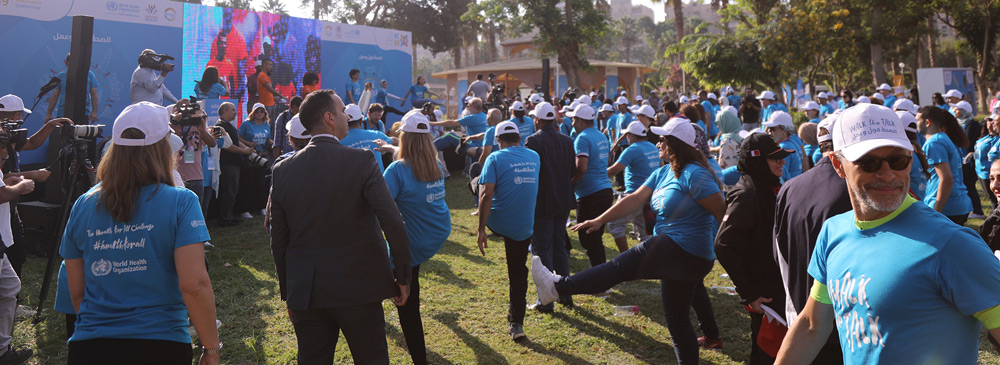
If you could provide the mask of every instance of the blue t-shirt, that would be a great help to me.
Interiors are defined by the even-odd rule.
[[[707,115],[709,127],[705,130],[708,132],[708,136],[713,136],[719,133],[718,129],[714,122],[717,114],[717,108],[709,101],[707,100],[700,103],[704,109]]]
[[[67,72],[66,71],[62,71],[55,76],[60,79],[59,87],[60,95],[57,104],[55,117],[65,117],[65,104]],[[88,70],[88,84],[85,98],[86,102],[86,113],[89,115],[92,110],[90,91],[93,88],[101,88],[95,74],[91,71]]]
[[[412,100],[420,99],[425,99],[425,94],[428,90],[428,87],[425,85],[420,85],[414,84],[409,88],[408,93],[413,94]]]
[[[738,166],[730,166],[723,170],[722,169],[721,179],[724,185],[735,185],[739,180],[742,176],[742,173],[738,171]]]
[[[198,99],[218,99],[222,96],[228,94],[228,91],[224,85],[220,83],[217,83],[212,86],[208,92],[203,92],[200,86],[196,84],[194,88],[195,94]]]
[[[894,104],[897,100],[896,96],[890,94],[889,96],[885,98],[883,105],[888,108],[892,109]]]
[[[575,130],[572,124],[573,123],[572,118],[564,117],[562,122],[559,126],[559,130],[561,134],[568,136],[573,137]]]
[[[513,122],[518,128],[521,139],[521,146],[525,145],[527,137],[535,133],[534,123],[531,118],[527,117],[517,118],[513,117],[507,121]]]
[[[352,103],[357,104],[360,100],[361,95],[363,91],[362,92],[362,87],[360,83],[360,78],[359,81],[348,81],[345,86],[345,97],[347,92],[351,92],[351,100],[348,100],[347,103]]]
[[[245,140],[258,144],[254,149],[258,154],[262,154],[265,150],[267,141],[270,137],[270,128],[267,122],[262,123],[259,125],[251,121],[247,120],[242,122],[238,130],[238,136]],[[233,141],[234,145],[238,143],[238,141]]]
[[[387,106],[387,92],[386,90],[382,88],[377,88],[375,94],[375,102],[380,104],[384,106]]]
[[[375,150],[379,147],[374,141],[377,140],[382,140],[388,143],[392,143],[388,136],[378,131],[367,130],[359,128],[353,128],[348,131],[348,135],[341,139],[340,143],[345,146],[358,149],[368,149],[372,151],[375,157],[376,162],[381,170],[379,171],[384,171],[381,153]]]
[[[778,104],[773,103],[762,109],[761,114],[761,122],[767,122],[770,116],[773,112],[781,110],[779,104]]]
[[[65,266],[65,260],[63,260],[60,265],[59,271],[57,277],[57,290],[54,302],[54,308],[57,312],[65,314],[76,314],[72,301],[71,295],[69,291],[68,282],[68,278]]]
[[[741,105],[742,98],[737,94],[732,94],[727,96],[728,102],[729,100],[729,105],[734,107],[737,108]]]
[[[820,108],[819,113],[821,118],[833,113],[835,111],[832,105],[828,104],[824,104],[820,106]]]
[[[947,134],[940,132],[929,137],[922,147],[931,169],[931,176],[928,182],[925,196],[923,200],[926,205],[932,208],[935,206],[940,179],[934,171],[934,165],[941,163],[948,163],[953,180],[952,188],[947,201],[941,212],[947,216],[964,215],[972,211],[972,204],[963,181],[962,168],[962,159],[955,144],[948,138]]]
[[[990,158],[989,153],[992,150],[1000,143],[1000,136],[985,135],[975,142],[974,152],[975,165],[977,176],[981,179],[989,179],[989,170],[994,159]]]
[[[688,253],[706,260],[715,260],[714,237],[718,227],[714,216],[697,202],[721,191],[713,172],[695,163],[689,163],[683,168],[679,177],[675,177],[670,165],[665,165],[654,171],[643,185],[653,190],[650,203],[653,211],[656,215],[656,223],[654,227],[654,235],[667,235]]]
[[[784,149],[794,150],[795,152],[788,155],[785,159],[785,163],[782,169],[782,176],[779,181],[783,184],[792,178],[802,174],[802,153],[799,149],[799,146],[792,137],[798,140],[797,136],[790,136],[789,138],[779,144],[780,147]]]
[[[616,162],[617,163],[625,166],[624,177],[626,183],[625,190],[626,194],[632,193],[642,185],[655,169],[659,168],[661,161],[658,148],[648,141],[641,141],[631,145],[623,151]]]
[[[582,130],[574,141],[574,151],[576,156],[588,157],[587,169],[583,176],[574,186],[574,192],[577,199],[582,198],[604,189],[610,189],[611,187],[607,172],[609,152],[609,144],[606,138],[596,128],[593,127]]]
[[[856,102],[852,100],[852,101],[845,103],[842,99],[838,101],[838,105],[840,109],[846,109],[855,105],[856,105]]]
[[[618,140],[626,131],[628,126],[633,120],[635,117],[630,113],[617,113],[617,118],[613,115],[611,120],[615,127],[615,131],[614,140]],[[618,145],[625,146],[629,145],[627,139],[622,138],[620,144]]]
[[[479,113],[466,115],[458,120],[459,124],[466,128],[466,136],[478,135],[476,134],[484,133],[488,128],[486,113]],[[468,141],[472,147],[482,147],[482,141],[476,140]]]
[[[69,341],[78,341],[98,338],[126,338],[164,340],[190,344],[188,315],[179,287],[173,251],[183,246],[202,243],[210,239],[197,196],[185,188],[158,184],[141,187],[130,222],[117,222],[98,202],[97,186],[78,198],[71,211],[59,254],[67,260],[83,259],[85,278],[85,295],[78,314],[75,332]]]
[[[484,147],[490,146],[491,148],[490,154],[499,150],[499,146],[495,138],[495,126],[490,126],[486,131],[482,143]]]
[[[451,233],[450,211],[445,201],[445,188],[443,179],[432,182],[424,182],[417,180],[410,166],[402,161],[395,161],[386,168],[384,173],[385,181],[393,197],[406,225],[412,259],[412,265],[418,265],[426,261],[438,252]]]
[[[837,318],[834,336],[839,335],[846,364],[897,364],[926,363],[977,364],[979,350],[979,323],[971,314],[1000,305],[996,292],[1000,292],[1000,265],[981,238],[971,229],[953,224],[931,208],[907,198],[896,217],[875,227],[859,230],[852,210],[826,220],[819,235],[808,269],[810,275],[826,286]]]
[[[918,157],[914,154],[912,159],[912,163],[910,175],[910,191],[915,195],[917,199],[922,201],[925,198],[928,180],[926,176],[922,170],[922,166]]]
[[[479,184],[494,183],[495,188],[487,224],[492,231],[509,238],[519,241],[528,240],[533,234],[533,222],[536,203],[536,199],[524,199],[537,196],[540,158],[536,152],[521,146],[515,146],[503,149],[487,157],[480,177]]]

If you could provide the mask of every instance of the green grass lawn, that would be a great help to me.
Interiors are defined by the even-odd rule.
[[[605,300],[585,295],[575,297],[576,308],[557,306],[555,314],[544,314],[528,310],[524,325],[529,341],[515,343],[506,336],[507,289],[508,285],[502,241],[493,239],[484,258],[475,245],[476,218],[469,215],[473,210],[472,200],[460,176],[447,180],[448,204],[452,211],[453,232],[439,254],[421,266],[422,310],[429,360],[433,363],[545,364],[554,363],[676,363],[662,311],[658,282],[649,280],[619,284]],[[210,225],[214,248],[208,253],[219,318],[223,323],[219,333],[224,344],[223,364],[295,364],[296,340],[283,303],[278,296],[276,276],[261,217],[256,217],[238,227],[222,228]],[[708,289],[725,344],[722,351],[701,351],[701,361],[711,364],[744,363],[749,355],[749,318],[737,298],[725,292]],[[47,308],[40,324],[24,321],[15,324],[14,345],[35,348],[34,364],[65,363],[66,350],[63,315]],[[395,308],[387,301],[383,303],[391,362],[410,363]],[[30,305],[36,304],[46,259],[30,256],[25,268],[21,297]],[[576,273],[590,266],[574,235],[570,269]],[[732,286],[730,279],[719,276],[725,271],[718,264],[705,280],[705,286]],[[613,317],[611,308],[616,305],[638,305],[642,312],[637,316]],[[984,340],[980,353],[980,363],[1000,363],[1000,359]],[[343,338],[338,344],[337,363],[350,362],[349,350]],[[605,246],[609,258],[618,253],[609,235],[605,235]],[[528,292],[529,304],[536,298],[533,283]],[[53,287],[45,307],[52,307]],[[968,225],[978,227],[982,220],[973,220]]]

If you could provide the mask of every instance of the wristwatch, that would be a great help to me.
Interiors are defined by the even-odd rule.
[[[220,342],[218,348],[212,349],[205,348],[204,346],[202,347],[204,355],[205,354],[217,355],[221,354],[222,346],[223,348],[223,344],[224,343]]]

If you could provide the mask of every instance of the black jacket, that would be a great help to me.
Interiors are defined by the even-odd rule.
[[[536,205],[536,216],[548,217],[566,213],[575,208],[575,198],[571,179],[575,165],[575,155],[572,139],[558,132],[551,124],[540,129],[526,139],[525,146],[539,154],[540,159],[539,184]]]
[[[761,297],[770,298],[771,302],[766,304],[779,314],[784,315],[785,295],[779,271],[773,257],[772,230],[776,197],[774,191],[769,188],[758,189],[750,176],[744,175],[727,195],[727,211],[715,240],[715,250],[717,258],[731,278],[741,299],[741,303],[748,304]]]
[[[984,221],[980,229],[980,234],[989,247],[991,251],[1000,250],[1000,209],[996,209],[989,214]],[[991,191],[986,194],[992,193]]]

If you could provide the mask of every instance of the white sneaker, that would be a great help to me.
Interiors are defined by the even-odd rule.
[[[253,217],[249,212],[245,212],[241,214],[241,217],[245,219],[252,219]]]
[[[215,247],[214,245],[207,241],[203,244],[205,249],[210,249]]]
[[[15,312],[15,320],[23,320],[31,317],[36,315],[38,311],[23,305],[17,305]]]
[[[544,305],[550,304],[558,299],[559,295],[554,285],[557,282],[562,279],[562,277],[548,270],[541,262],[540,257],[533,255],[531,262],[531,271],[533,280],[536,286],[539,302]]]
[[[265,217],[267,213],[266,209],[261,209],[261,215],[265,215]]]

